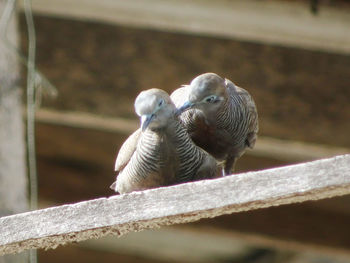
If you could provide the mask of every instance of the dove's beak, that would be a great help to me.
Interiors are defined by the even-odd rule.
[[[180,114],[188,109],[192,108],[195,104],[189,101],[188,101],[184,103],[181,107],[177,108],[176,113],[177,116],[180,115]]]
[[[145,131],[146,129],[152,121],[154,119],[155,115],[154,114],[150,114],[148,115],[142,115],[141,118],[141,125],[142,131]]]

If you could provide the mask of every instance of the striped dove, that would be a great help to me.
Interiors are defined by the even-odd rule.
[[[246,90],[235,85],[232,81],[225,79],[214,73],[205,73],[198,76],[191,81],[190,85],[184,85],[172,93],[171,97],[178,109],[177,113],[184,125],[193,141],[199,146],[215,157],[223,166],[223,175],[227,175],[233,172],[236,161],[243,155],[247,147],[253,148],[257,139],[258,127],[258,113],[253,99]]]
[[[115,170],[117,173],[116,181],[110,187],[118,193],[125,193],[163,186],[209,178],[213,178],[218,176],[218,167],[215,159],[206,152],[194,144],[176,115],[176,108],[169,96],[165,91],[158,89],[152,89],[141,92],[135,100],[135,110],[141,121],[141,127],[132,134],[123,144],[118,154],[115,165]]]

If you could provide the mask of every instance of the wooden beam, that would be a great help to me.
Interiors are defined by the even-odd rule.
[[[167,225],[197,221],[202,218],[211,218],[221,215],[267,207],[326,198],[343,195],[350,193],[350,155],[344,155],[302,164],[267,170],[229,176],[213,180],[207,180],[127,194],[56,207],[0,218],[0,224],[2,231],[0,239],[0,254],[14,253],[31,248],[55,248],[59,245],[70,242],[102,237],[109,234],[122,235],[131,231],[135,231]]]
[[[299,204],[294,204],[225,215],[212,219],[205,219],[189,224],[181,225],[129,234],[122,239],[111,237],[79,243],[83,247],[99,250],[114,252],[122,251],[126,253],[134,254],[135,249],[146,257],[165,259],[171,257],[172,252],[176,251],[176,258],[183,262],[185,257],[189,261],[187,250],[192,251],[190,258],[203,262],[199,258],[210,258],[209,262],[218,261],[213,258],[226,258],[240,255],[244,251],[248,251],[254,247],[292,251],[299,254],[304,252],[317,254],[322,257],[329,256],[350,257],[350,230],[347,225],[350,219],[349,201],[350,195]],[[347,210],[343,209],[334,211],[319,206],[324,203],[335,204],[343,204]],[[154,251],[154,248],[162,245],[165,249]],[[208,240],[216,240],[215,244],[208,244]],[[45,203],[43,207],[49,207]]]
[[[226,1],[222,0],[213,2],[205,0],[200,1],[172,0],[142,0],[134,1],[112,0],[77,0],[73,1],[63,0],[33,0],[33,11],[40,14],[83,20],[87,20],[145,28],[150,28],[174,32],[183,32],[194,34],[245,40],[250,41],[287,46],[349,54],[350,50],[350,36],[348,32],[350,17],[348,10],[339,9],[323,6],[317,15],[312,14],[307,3],[299,2],[273,1]]]
[[[122,118],[114,118],[83,112],[61,111],[54,110],[41,108],[36,113],[36,122],[42,123],[63,126],[84,129],[88,129],[106,132],[119,133],[128,135],[135,131],[139,127],[139,123],[135,120],[133,120]]]
[[[276,159],[281,161],[296,162],[319,159],[333,156],[338,155],[350,153],[350,149],[345,148],[341,147],[336,147],[328,145],[316,144],[297,141],[276,139],[277,138],[263,137],[259,137],[255,149],[247,151],[247,153],[258,157],[268,157]]]
[[[75,263],[113,262],[134,263],[161,263],[170,262],[174,263],[181,262],[201,263],[218,262],[249,262],[249,259],[254,258],[254,262],[297,263],[323,262],[342,263],[349,263],[349,257],[331,255],[327,255],[323,253],[313,253],[310,251],[301,252],[301,251],[294,252],[289,249],[283,250],[276,250],[276,247],[270,249],[267,247],[253,247],[250,249],[245,248],[241,245],[244,241],[221,235],[197,233],[188,233],[184,233],[183,240],[178,238],[177,232],[184,232],[177,228],[173,230],[176,239],[170,240],[173,236],[164,233],[163,238],[163,229],[146,231],[131,234],[122,238],[105,238],[97,240],[89,240],[87,246],[84,241],[75,245],[61,247],[55,250],[39,251],[39,258],[40,262],[60,263],[66,259],[70,259],[74,258]],[[217,253],[207,253],[206,249],[213,251],[212,246],[216,247]],[[197,250],[200,247],[207,242],[203,249]],[[159,239],[159,244],[151,239]],[[183,242],[183,246],[179,243],[175,241]],[[226,240],[227,243],[220,242]],[[237,249],[243,249],[238,252]],[[149,252],[144,250],[149,249]]]
[[[350,250],[342,250],[338,248],[309,244],[292,240],[274,239],[274,237],[264,236],[240,232],[213,226],[213,219],[208,219],[212,222],[208,224],[203,224],[203,227],[194,227],[193,224],[173,227],[166,227],[155,230],[147,230],[136,233],[130,233],[123,238],[119,238],[112,236],[96,240],[94,239],[78,243],[79,247],[92,249],[98,251],[111,252],[117,255],[121,252],[132,255],[141,254],[145,258],[155,259],[167,261],[175,259],[181,262],[219,262],[223,259],[232,259],[232,262],[242,262],[237,260],[243,258],[258,249],[264,249],[274,251],[277,253],[287,253],[300,256],[306,253],[316,259],[305,262],[319,262],[321,258],[346,258],[347,260],[340,262],[348,262],[350,258]],[[201,220],[195,224],[202,225]],[[233,224],[238,222],[234,219]],[[252,222],[248,221],[247,225]],[[235,229],[239,229],[238,225]]]
[[[121,251],[126,254],[141,254],[146,258],[151,258],[161,260],[167,262],[175,259],[180,262],[216,262],[221,259],[226,258],[230,258],[242,256],[251,250],[249,246],[240,240],[228,236],[205,232],[190,230],[186,228],[172,227],[167,227],[160,229],[143,231],[139,233],[130,233],[123,238],[109,237],[97,240],[90,240],[79,243],[79,246],[102,251],[117,253]],[[157,249],[161,247],[163,249]]]
[[[218,235],[229,236],[233,238],[238,238],[252,245],[298,251],[312,251],[316,253],[338,255],[343,255],[350,256],[350,230],[348,227],[350,216],[344,211],[332,211],[319,206],[324,200],[314,202],[307,202],[300,204],[291,204],[286,206],[274,207],[221,216],[214,219],[206,219],[183,226],[185,228],[190,228],[199,232],[203,231],[215,233]],[[350,196],[346,196],[329,199],[329,202],[339,200],[346,202]]]
[[[294,141],[282,140],[259,136],[255,149],[247,151],[247,154],[259,157],[267,157],[282,161],[296,162],[314,160],[343,154],[350,153],[350,149],[325,145],[320,145]],[[114,118],[96,115],[89,113],[78,112],[60,111],[45,109],[40,109],[37,113],[36,118],[37,122],[47,124],[56,125],[74,128],[87,129],[97,131],[115,133],[125,135],[129,135],[138,128],[138,121],[122,118]]]
[[[85,263],[108,262],[136,263],[169,263],[169,261],[165,261],[154,258],[154,257],[150,259],[145,257],[141,253],[128,254],[121,251],[115,251],[111,252],[107,251],[100,251],[89,248],[81,247],[76,245],[67,246],[61,247],[55,250],[38,250],[38,262],[60,263],[64,262]],[[176,259],[171,261],[173,263],[183,263],[183,261],[177,261]]]

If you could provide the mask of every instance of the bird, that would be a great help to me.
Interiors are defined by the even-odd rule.
[[[192,80],[189,85],[183,85],[171,94],[171,98],[178,109],[176,113],[179,117],[195,144],[202,148],[216,158],[222,167],[222,172],[223,176],[231,174],[234,170],[236,162],[245,152],[248,147],[253,148],[256,142],[259,128],[258,121],[258,112],[254,100],[247,90],[239,87],[228,79],[225,79],[214,73],[210,72],[199,75]]]
[[[152,89],[142,91],[137,97],[134,104],[135,110],[141,121],[141,127],[128,137],[120,149],[115,162],[115,170],[117,174],[116,181],[110,186],[113,190],[121,194],[153,188],[204,179],[214,178],[220,176],[219,168],[215,159],[202,149],[194,144],[176,114],[177,109],[166,92],[160,89]]]

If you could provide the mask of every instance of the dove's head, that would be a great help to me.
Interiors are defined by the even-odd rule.
[[[134,104],[136,113],[141,119],[141,128],[144,132],[147,128],[154,129],[159,129],[165,127],[170,119],[175,115],[176,108],[169,96],[165,91],[159,89],[153,89],[146,90],[141,92],[137,97]]]
[[[207,113],[214,112],[219,108],[227,97],[227,92],[226,87],[225,80],[218,75],[214,73],[205,73],[200,75],[193,79],[191,83],[186,87],[189,89],[188,93],[188,99],[183,105],[178,108],[177,113],[178,114],[188,109],[193,108],[201,109]]]

